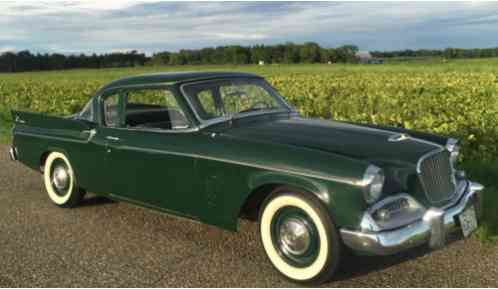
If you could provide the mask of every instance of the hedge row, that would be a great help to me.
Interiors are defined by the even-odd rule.
[[[303,116],[398,126],[456,137],[462,141],[465,158],[475,160],[494,160],[498,154],[498,88],[496,74],[480,72],[471,73],[463,72],[383,72],[351,71],[347,72],[292,74],[276,74],[268,75],[268,79],[289,102],[296,107]],[[53,80],[12,78],[0,81],[0,114],[4,114],[11,108],[42,112],[52,114],[70,114],[78,111],[93,93],[108,80],[94,80],[86,78],[82,80],[70,79]]]

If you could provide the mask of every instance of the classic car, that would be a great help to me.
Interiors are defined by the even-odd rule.
[[[81,201],[86,191],[235,231],[241,216],[259,222],[259,233],[265,253],[276,270],[291,280],[308,284],[322,283],[332,277],[346,251],[369,255],[390,255],[420,246],[436,248],[446,245],[448,233],[468,236],[476,227],[480,214],[479,193],[484,186],[467,180],[464,172],[455,168],[459,147],[455,139],[399,128],[302,118],[263,78],[253,74],[221,72],[184,72],[135,76],[115,81],[100,89],[77,115],[62,117],[14,111],[13,143],[10,152],[11,158],[41,172],[48,196],[55,205],[65,208],[74,208]]]

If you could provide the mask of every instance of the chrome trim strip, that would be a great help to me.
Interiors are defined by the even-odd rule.
[[[120,138],[118,137],[110,136],[106,136],[105,139],[111,141],[120,141]]]
[[[89,101],[96,98],[98,102],[102,99],[101,98],[104,94],[111,93],[124,89],[132,89],[151,88],[151,89],[167,87],[175,84],[175,82],[159,82],[148,84],[133,84],[125,85],[113,86],[109,87],[112,83],[111,81],[111,83],[98,89],[98,90],[92,97],[91,96]],[[115,81],[119,81],[119,78],[118,80]]]
[[[415,247],[425,244],[429,244],[433,248],[437,248],[445,244],[447,233],[455,231],[457,228],[455,218],[464,211],[467,207],[473,196],[478,194],[484,187],[480,184],[468,181],[466,193],[455,206],[444,210],[436,208],[429,209],[421,220],[398,229],[379,232],[365,232],[342,229],[340,231],[343,242],[350,248],[357,251],[378,255],[391,255]]]
[[[361,185],[366,187],[367,186],[371,184],[374,178],[377,174],[382,173],[382,169],[374,165],[369,165],[365,171],[363,175],[363,177],[361,181]]]
[[[171,134],[177,134],[190,133],[199,131],[199,127],[190,128],[186,129],[172,129],[170,130],[164,129],[146,128],[120,127],[106,127],[108,128],[112,128],[112,129],[129,131],[150,132],[158,133]]]
[[[117,146],[117,148],[132,150],[142,152],[165,154],[173,155],[196,158],[217,161],[239,165],[251,167],[266,170],[281,172],[296,175],[320,179],[325,180],[357,186],[362,187],[362,181],[353,179],[311,174],[289,170],[244,162],[225,159],[206,156],[204,155],[184,153],[168,151],[165,150],[147,149],[137,147],[127,146]],[[21,132],[17,132],[17,134],[22,135],[47,139],[53,139],[62,141],[66,141],[80,143],[88,143],[88,141],[83,141],[66,138],[47,136],[36,134]]]
[[[43,139],[47,139],[51,140],[52,139],[56,140],[72,142],[77,143],[88,143],[88,140],[80,140],[62,137],[54,136],[48,136],[35,133],[22,132],[18,131],[17,130],[16,135],[22,135],[26,136],[42,138]]]
[[[421,174],[421,165],[424,160],[432,156],[442,152],[444,151],[444,148],[441,147],[441,148],[431,151],[421,156],[417,162],[416,166],[416,170],[418,174]]]
[[[434,146],[438,148],[444,149],[444,146],[441,145],[437,143],[422,139],[411,136],[409,136],[409,139],[415,140],[416,141],[422,143],[428,144]]]
[[[449,138],[447,141],[446,146],[445,146],[448,151],[453,152],[453,151],[455,148],[458,142],[458,140],[453,138]]]
[[[398,133],[391,135],[388,139],[389,142],[398,142],[403,141],[409,139],[409,135],[408,135],[404,133]]]
[[[82,133],[87,134],[89,134],[89,136],[87,140],[87,142],[90,142],[96,134],[97,133],[96,129],[93,129],[89,130],[83,130]]]
[[[245,162],[226,159],[207,156],[205,155],[185,153],[168,151],[164,150],[150,149],[146,149],[137,147],[129,146],[123,145],[125,146],[117,146],[117,148],[141,152],[174,155],[178,156],[195,158],[222,162],[232,164],[251,167],[259,169],[274,171],[295,175],[314,178],[347,184],[357,186],[362,186],[361,180],[357,180],[346,178],[333,177],[329,176],[306,173],[296,171],[273,167]]]
[[[468,188],[467,187],[468,185],[466,180],[460,180],[456,185],[456,194],[457,195],[453,194],[453,200],[449,203],[442,207],[440,208],[445,209],[446,209],[455,205],[461,198],[464,194]]]
[[[386,131],[394,133],[392,135],[388,137],[388,141],[391,142],[398,142],[406,140],[412,140],[421,143],[427,144],[435,147],[440,149],[444,149],[444,146],[440,145],[440,144],[423,139],[417,138],[405,133],[401,133],[392,131],[386,129],[382,131]],[[381,129],[376,129],[379,130],[383,130]]]
[[[22,124],[25,124],[26,122],[26,121],[20,118],[19,115],[16,115],[14,122]]]
[[[13,147],[12,146],[9,150],[9,155],[11,160],[13,161],[17,161],[17,149],[16,149]]]

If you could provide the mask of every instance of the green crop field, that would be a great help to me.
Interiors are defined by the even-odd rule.
[[[266,77],[291,104],[304,116],[398,126],[455,137],[459,139],[463,147],[461,163],[468,171],[469,175],[487,186],[484,196],[485,202],[485,217],[479,235],[483,240],[498,239],[498,167],[497,163],[498,145],[498,59],[456,60],[448,61],[436,57],[414,61],[394,60],[382,65],[355,65],[351,64],[317,65],[212,66],[149,67],[118,69],[64,71],[12,74],[0,74],[0,141],[7,142],[10,125],[9,109],[16,109],[34,111],[58,115],[66,115],[78,111],[87,100],[100,86],[120,77],[154,72],[203,70],[218,71],[241,71],[252,72]]]

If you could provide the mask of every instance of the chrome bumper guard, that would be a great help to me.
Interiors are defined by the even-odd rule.
[[[455,231],[458,227],[456,218],[469,206],[484,188],[481,184],[469,181],[466,191],[457,204],[444,210],[437,208],[431,208],[426,211],[423,218],[411,224],[393,230],[378,232],[368,232],[354,231],[343,229],[340,230],[344,244],[354,250],[369,254],[378,255],[391,255],[405,250],[411,248],[426,244],[433,248],[438,248],[445,245],[447,234]]]
[[[11,160],[13,161],[17,161],[17,150],[13,147],[12,146],[9,150],[9,155]]]

